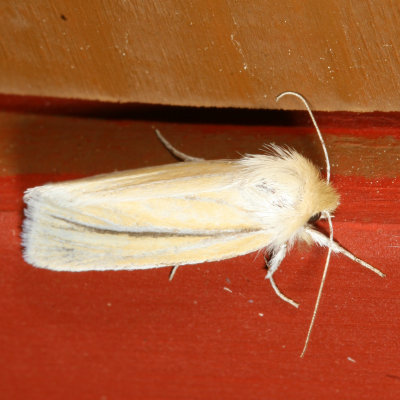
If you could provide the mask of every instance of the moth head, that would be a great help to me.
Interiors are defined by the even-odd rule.
[[[300,155],[296,155],[299,157],[298,162],[301,171],[300,174],[303,178],[304,186],[303,186],[301,202],[299,202],[299,210],[302,217],[302,225],[312,224],[324,217],[326,213],[332,214],[335,211],[339,204],[339,195],[333,186],[324,180],[316,166],[307,159]]]
[[[316,166],[303,157],[305,163],[307,163],[307,174],[306,172],[307,179],[305,180],[302,198],[299,207],[299,218],[296,222],[299,224],[296,232],[295,239],[303,240],[310,245],[312,241],[304,228],[305,226],[313,224],[319,220],[326,218],[327,213],[332,214],[339,204],[339,196],[333,186],[325,181],[320,174]]]

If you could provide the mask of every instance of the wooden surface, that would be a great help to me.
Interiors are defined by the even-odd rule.
[[[38,0],[33,3],[3,0],[1,6],[2,23],[0,27],[0,93],[123,102],[200,106],[265,108],[300,108],[298,102],[275,103],[275,97],[282,91],[295,90],[312,99],[314,109],[333,111],[400,111],[400,105],[400,4],[391,0],[319,1],[289,0],[281,3],[273,0],[233,1],[192,1],[172,0],[158,1]]]
[[[281,301],[264,279],[263,259],[254,254],[230,260],[180,268],[172,282],[168,282],[169,268],[126,272],[59,273],[35,268],[23,262],[19,237],[23,211],[22,194],[26,188],[52,181],[128,168],[168,163],[175,161],[154,137],[152,126],[156,126],[180,149],[193,155],[211,158],[237,157],[239,153],[255,153],[264,144],[272,141],[293,145],[322,166],[322,154],[314,132],[304,115],[279,113],[222,112],[171,108],[136,111],[112,119],[48,115],[45,111],[55,106],[50,100],[40,114],[21,112],[22,107],[3,100],[0,122],[0,352],[0,390],[2,399],[221,399],[398,399],[400,395],[399,297],[400,283],[399,271],[400,227],[399,201],[400,114],[318,114],[332,160],[332,179],[343,199],[334,219],[335,238],[343,245],[387,274],[384,280],[341,256],[333,257],[318,317],[305,358],[299,359],[322,273],[326,252],[316,247],[295,247],[285,260],[276,275],[277,282],[285,293],[301,303],[298,310]],[[104,110],[89,105],[90,114],[102,115]]]

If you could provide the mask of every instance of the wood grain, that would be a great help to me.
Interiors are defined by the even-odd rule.
[[[135,0],[131,1],[66,0],[39,0],[34,3],[5,0],[1,4],[2,22],[0,29],[0,93],[123,102],[196,106],[300,109],[302,105],[292,99],[285,99],[276,105],[275,98],[281,91],[292,90],[300,92],[312,101],[313,109],[333,111],[400,111],[400,56],[400,5],[392,0],[288,1],[257,0],[248,2],[229,0],[223,2],[168,0],[160,2]]]
[[[26,188],[48,182],[119,169],[160,164],[174,161],[153,136],[152,126],[156,125],[179,149],[199,156],[236,157],[238,152],[256,152],[266,140],[282,140],[297,147],[322,165],[320,150],[310,126],[291,126],[291,114],[280,124],[237,124],[217,122],[214,110],[212,122],[190,121],[180,108],[174,113],[168,108],[169,119],[110,119],[7,112],[0,113],[0,266],[0,386],[3,399],[152,399],[310,399],[335,398],[358,399],[398,399],[400,395],[399,341],[400,281],[398,270],[400,240],[399,117],[324,115],[321,121],[332,159],[332,180],[343,198],[334,220],[335,237],[344,246],[386,273],[384,280],[339,255],[333,257],[318,317],[305,358],[299,359],[322,273],[326,252],[316,247],[295,246],[276,274],[277,282],[285,293],[301,303],[298,311],[280,300],[264,280],[263,259],[254,254],[229,260],[180,268],[172,282],[168,282],[169,268],[143,271],[60,273],[33,268],[22,260],[19,234],[23,213],[22,195]],[[238,118],[238,111],[233,110],[232,119]],[[170,116],[180,114],[183,122]]]

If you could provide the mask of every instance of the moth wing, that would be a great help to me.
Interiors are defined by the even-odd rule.
[[[25,257],[26,261],[38,267],[64,271],[117,270],[144,269],[178,265],[193,264],[230,258],[255,251],[265,247],[270,238],[267,234],[260,232],[250,232],[239,234],[226,234],[218,236],[195,235],[178,236],[166,235],[155,236],[144,234],[134,236],[128,233],[105,233],[81,231],[70,232],[63,230],[63,226],[58,226],[43,234],[33,245],[26,247]]]
[[[115,231],[143,232],[147,231],[158,232],[197,232],[245,229],[253,227],[258,222],[253,220],[244,206],[248,197],[238,178],[240,167],[233,161],[209,161],[205,162],[180,163],[104,175],[56,184],[50,184],[28,190],[24,199],[28,206],[27,213],[28,220],[36,220],[40,216],[62,219],[77,224],[99,229],[107,229]]]
[[[269,236],[264,232],[258,220],[246,208],[246,192],[238,182],[239,166],[233,161],[208,161],[204,162],[182,163],[110,174],[57,184],[47,185],[29,190],[25,197],[27,207],[23,238],[26,260],[36,266],[62,270],[127,269],[149,268],[160,266],[189,264],[227,258],[257,250],[268,244]]]

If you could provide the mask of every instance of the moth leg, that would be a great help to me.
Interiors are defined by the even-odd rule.
[[[273,274],[278,268],[285,256],[287,251],[287,246],[285,244],[280,246],[279,250],[275,253],[273,253],[271,258],[268,262],[265,256],[264,257],[265,261],[268,266],[268,272],[265,279],[269,279],[272,287],[277,295],[284,301],[290,304],[296,308],[300,305],[282,293],[277,286],[273,278]]]
[[[177,265],[175,265],[172,269],[169,276],[169,280],[170,282],[173,278],[179,266]]]
[[[299,306],[299,303],[297,303],[293,300],[284,295],[279,289],[276,284],[272,277],[272,275],[269,279],[271,285],[275,292],[281,299],[290,304],[296,308],[300,307]]]
[[[336,253],[340,253],[344,255],[368,269],[374,272],[383,278],[386,275],[376,268],[355,256],[350,252],[345,249],[336,242],[332,242],[331,246],[330,241],[324,234],[309,227],[306,227],[305,230],[318,245],[325,247],[331,247],[331,250]]]
[[[281,263],[285,257],[286,256],[287,248],[286,244],[282,244],[279,248],[277,252],[273,252],[271,257],[269,261],[265,260],[268,267],[268,271],[266,276],[265,279],[270,279],[272,276],[276,271]]]
[[[184,161],[205,161],[203,160],[205,159],[196,157],[190,156],[178,150],[163,136],[159,130],[154,128],[156,134],[159,139],[168,150],[177,158]]]

